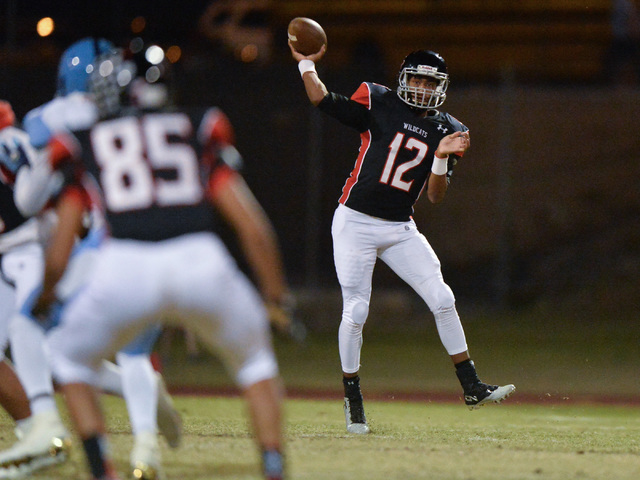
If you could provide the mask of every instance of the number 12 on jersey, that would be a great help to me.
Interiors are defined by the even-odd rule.
[[[426,156],[429,148],[427,144],[412,137],[407,140],[404,147],[402,145],[406,134],[398,132],[389,146],[389,151],[380,180],[381,183],[386,184],[404,191],[409,191],[414,180],[405,181],[402,177],[410,170],[420,165]],[[401,147],[417,153],[413,159],[395,166],[395,163]]]

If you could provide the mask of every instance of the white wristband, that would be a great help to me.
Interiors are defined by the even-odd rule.
[[[448,156],[444,158],[440,158],[436,155],[434,155],[434,158],[431,171],[437,175],[445,175],[448,170]]]
[[[315,63],[311,60],[307,59],[303,59],[298,63],[298,67],[302,78],[306,72],[312,72],[317,73],[315,67]]]

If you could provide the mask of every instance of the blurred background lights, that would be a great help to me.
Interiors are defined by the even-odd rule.
[[[244,46],[241,50],[240,55],[241,60],[246,63],[250,63],[256,60],[258,56],[258,47],[254,44],[249,44]]]
[[[145,29],[146,25],[146,20],[143,16],[138,16],[133,19],[131,23],[131,31],[136,34],[140,33]]]
[[[102,62],[99,67],[99,74],[104,77],[106,77],[112,73],[114,68],[113,64],[111,60],[107,60],[103,62]]]
[[[117,82],[120,87],[124,87],[126,86],[131,82],[132,78],[132,73],[130,69],[123,69],[118,73],[116,78]]]
[[[156,45],[152,45],[146,50],[145,55],[146,60],[150,63],[154,65],[158,65],[163,61],[164,57],[164,52],[162,48]]]
[[[131,40],[129,45],[130,51],[134,54],[135,54],[141,51],[144,46],[144,42],[142,38],[140,37],[136,37]]]
[[[37,32],[41,37],[45,37],[50,35],[54,31],[55,25],[53,19],[49,17],[41,18],[37,23]]]
[[[177,63],[181,57],[182,55],[182,51],[180,47],[175,45],[170,47],[169,47],[166,52],[166,56],[170,63]]]
[[[158,66],[153,66],[148,69],[147,70],[145,74],[145,78],[148,83],[153,83],[159,80],[161,76],[161,72]]]

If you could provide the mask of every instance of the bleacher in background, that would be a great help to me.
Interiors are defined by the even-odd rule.
[[[426,48],[442,52],[457,82],[495,81],[510,71],[519,82],[570,82],[587,83],[599,80],[602,70],[602,61],[611,40],[610,12],[611,0],[347,0],[279,0],[273,2],[274,24],[285,29],[289,20],[297,16],[312,17],[324,26],[328,36],[330,54],[325,59],[335,65],[345,64],[353,60],[354,52],[368,43],[379,49],[390,72],[395,72],[403,57],[413,49]]]
[[[438,51],[445,57],[455,83],[483,83],[494,82],[509,75],[519,83],[594,83],[603,79],[603,60],[612,40],[611,25],[612,0],[216,0],[207,5],[205,0],[191,3],[179,22],[160,9],[156,16],[149,12],[149,35],[163,45],[179,44],[187,57],[198,48],[216,54],[225,50],[245,62],[251,62],[239,51],[249,45],[258,51],[254,56],[261,61],[282,63],[290,60],[286,42],[286,29],[290,20],[297,16],[311,17],[322,24],[328,35],[329,51],[323,62],[332,67],[343,67],[353,63],[382,64],[387,74],[386,83],[391,83],[403,58],[412,50],[426,48]],[[117,43],[131,35],[126,27],[138,10],[123,6],[114,1],[113,14],[93,17],[93,23],[80,20],[80,15],[97,14],[88,3],[77,11],[69,7],[56,19],[58,27],[53,37],[36,41],[30,35],[38,18],[30,18],[20,8],[21,16],[9,17],[9,9],[0,10],[0,18],[15,35],[7,34],[0,46],[0,64],[4,67],[39,67],[55,65],[63,49],[80,36],[102,32]]]
[[[415,218],[443,262],[444,274],[458,297],[481,301],[493,299],[523,303],[601,283],[608,301],[630,291],[635,304],[640,266],[640,194],[638,189],[640,140],[634,120],[640,117],[640,87],[636,84],[622,86],[601,82],[603,58],[611,41],[610,0],[395,0],[227,0],[229,8],[248,7],[242,12],[250,21],[237,23],[261,25],[252,35],[239,28],[229,45],[241,46],[272,33],[271,60],[252,63],[241,59],[235,49],[221,41],[208,41],[195,31],[171,30],[164,39],[185,41],[184,58],[176,68],[178,101],[187,106],[217,105],[229,115],[236,130],[238,147],[245,159],[244,175],[273,221],[285,254],[288,272],[294,286],[336,288],[329,227],[339,193],[353,164],[359,143],[358,135],[311,108],[286,43],[286,26],[294,16],[309,16],[326,27],[330,50],[318,68],[329,90],[350,95],[361,81],[381,81],[393,88],[401,59],[414,48],[430,48],[443,53],[453,77],[444,109],[471,128],[472,147],[458,167],[445,202],[436,209],[424,199],[417,205]],[[11,101],[19,117],[53,96],[57,58],[66,45],[60,38],[20,43],[0,50],[0,97]],[[380,266],[373,281],[391,288],[405,288],[400,279]],[[268,16],[251,9],[268,6]],[[222,23],[218,30],[223,33],[232,30]],[[501,82],[509,72],[514,82]]]

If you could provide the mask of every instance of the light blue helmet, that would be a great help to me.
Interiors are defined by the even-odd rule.
[[[66,49],[59,62],[56,95],[63,96],[76,91],[83,92],[88,92],[90,87],[89,82],[90,76],[94,69],[93,63],[98,56],[108,54],[116,51],[115,46],[108,40],[101,38],[85,38],[76,42]]]

